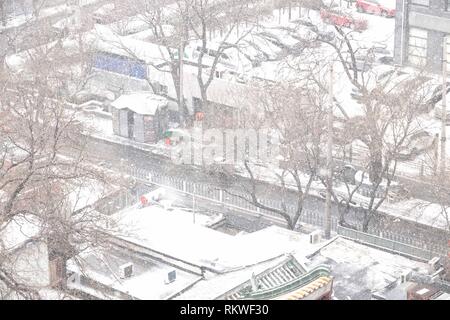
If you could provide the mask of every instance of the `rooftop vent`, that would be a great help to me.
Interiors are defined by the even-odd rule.
[[[428,270],[430,274],[434,273],[435,271],[439,269],[440,263],[440,257],[435,257],[428,261]]]
[[[134,275],[134,267],[133,263],[129,263],[122,265],[119,267],[120,271],[120,278],[124,279],[129,278]]]
[[[430,293],[430,290],[426,288],[423,288],[419,290],[415,293],[418,294],[420,296],[422,296],[428,293],[429,291]]]
[[[169,284],[175,281],[176,279],[176,270],[171,270],[173,271],[168,272],[167,277],[165,281],[165,284]]]
[[[321,231],[319,230],[315,230],[317,231],[314,231],[309,234],[310,244],[316,244],[320,242],[321,240]]]
[[[407,271],[406,271],[401,274],[400,281],[402,283],[406,283],[411,278],[412,272],[413,271],[409,270]]]

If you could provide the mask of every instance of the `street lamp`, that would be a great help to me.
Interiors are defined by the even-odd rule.
[[[440,166],[440,170],[441,178],[444,178],[446,169],[446,133],[447,111],[447,101],[446,97],[447,93],[447,36],[444,36],[442,45],[443,49],[442,54],[443,55],[442,62],[442,82],[443,80],[442,87],[442,107],[441,140],[441,147]]]

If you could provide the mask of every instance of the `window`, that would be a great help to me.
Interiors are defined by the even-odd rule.
[[[428,31],[416,28],[410,28],[409,34],[408,51],[408,61],[412,64],[416,66],[425,66],[427,61],[427,45]]]
[[[417,5],[422,6],[429,7],[429,0],[413,0],[410,2],[414,5]],[[450,1],[450,0],[447,0],[449,1]]]

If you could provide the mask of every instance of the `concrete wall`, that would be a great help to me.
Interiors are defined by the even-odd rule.
[[[145,142],[144,125],[144,116],[139,114],[134,113],[134,131],[133,129],[134,135],[134,140],[138,142]]]
[[[129,137],[128,124],[128,111],[126,110],[118,110],[119,117],[118,120],[118,126],[119,124],[118,131],[120,136],[125,137]]]

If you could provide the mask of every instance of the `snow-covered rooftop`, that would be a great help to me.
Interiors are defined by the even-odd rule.
[[[423,273],[427,273],[427,264],[420,262],[395,254],[352,241],[338,236],[335,240],[324,246],[315,255],[311,257],[311,262],[307,264],[310,267],[320,264],[326,264],[331,266],[334,279],[334,294],[337,299],[341,300],[370,299],[373,292],[379,291],[398,280],[402,274],[412,271]]]
[[[209,300],[217,298],[247,281],[252,278],[252,274],[258,274],[277,265],[287,258],[283,255],[259,264],[246,268],[211,277],[198,282],[192,288],[177,296],[174,300]]]
[[[297,234],[275,226],[249,234],[233,236],[205,227],[209,218],[197,213],[194,222],[193,213],[179,210],[168,211],[156,206],[142,208],[136,207],[114,214],[113,218],[118,226],[120,238],[139,245],[199,266],[204,266],[216,272],[232,271],[253,264],[260,263],[286,253],[300,250],[299,241],[306,243],[308,239],[303,239]],[[305,246],[305,250],[309,253],[311,247]]]
[[[110,104],[117,109],[123,109],[127,108],[136,113],[144,115],[155,115],[157,111],[167,106],[168,102],[167,98],[148,92],[136,92],[134,93],[124,94]]]
[[[176,299],[212,299],[217,298],[250,279],[252,273],[258,273],[273,267],[290,254],[300,263],[308,269],[321,264],[331,265],[335,285],[335,296],[339,299],[370,299],[372,292],[380,291],[390,284],[397,281],[403,273],[413,270],[420,273],[427,273],[427,264],[392,253],[365,245],[339,236],[329,241],[323,241],[313,244],[309,243],[309,236],[274,226],[250,233],[233,236],[205,227],[218,217],[209,217],[198,213],[195,224],[192,213],[179,210],[169,211],[155,205],[142,208],[135,206],[111,216],[119,227],[117,237],[139,246],[198,266],[206,267],[207,272],[205,277],[201,279],[191,275],[181,278],[181,282],[185,281],[193,284],[191,288],[180,294],[171,291]],[[88,276],[120,290],[148,298],[158,295],[162,298],[170,296],[161,281],[167,270],[150,272],[142,270],[142,274],[138,273],[135,280],[126,280],[126,286],[123,280],[113,279],[109,276],[101,275],[102,271],[94,269]],[[156,281],[157,285],[154,292],[148,288],[149,281]],[[93,258],[98,266],[105,263]]]
[[[140,258],[131,252],[107,249],[109,250],[88,248],[77,256],[76,260],[72,259],[68,261],[67,267],[69,271],[78,273],[93,280],[137,299],[157,300],[164,300],[188,287],[200,279],[200,276],[171,266],[166,264]],[[121,278],[120,266],[128,263],[133,263],[133,275],[128,278]],[[176,280],[167,284],[168,273],[176,269]],[[79,284],[75,283],[73,288],[80,289]],[[93,294],[97,296],[101,293],[98,292]],[[85,291],[84,285],[81,289]]]

